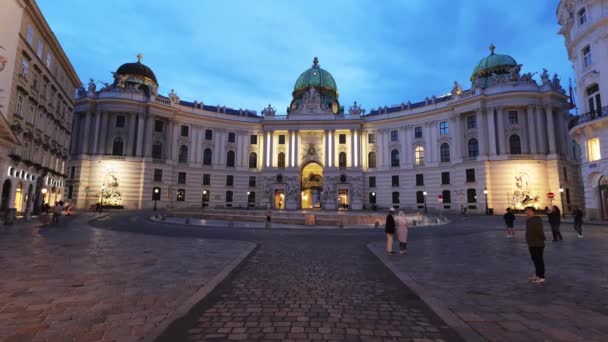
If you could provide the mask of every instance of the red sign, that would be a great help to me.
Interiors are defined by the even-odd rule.
[[[548,192],[547,195],[548,199],[552,200],[553,198],[554,200],[555,194],[552,192]]]

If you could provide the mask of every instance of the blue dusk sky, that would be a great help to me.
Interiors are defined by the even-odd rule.
[[[132,0],[81,1],[77,0],[36,0],[85,86],[89,78],[106,82],[112,82],[112,73],[123,63],[137,61],[136,54],[143,53],[143,62],[154,71],[160,85],[159,93],[166,95],[173,88],[183,100],[259,111],[270,103],[281,113],[285,113],[297,77],[312,65],[313,56],[318,56],[320,66],[332,74],[338,86],[340,103],[347,109],[355,100],[367,110],[408,101],[417,102],[434,95],[439,96],[450,91],[456,79],[465,90],[470,87],[469,77],[479,60],[489,55],[488,46],[493,43],[498,54],[507,54],[523,65],[522,72],[536,72],[535,79],[545,66],[551,75],[557,72],[565,89],[573,73],[555,15],[558,0],[512,0],[508,2],[469,0],[298,1],[258,0],[254,1]]]

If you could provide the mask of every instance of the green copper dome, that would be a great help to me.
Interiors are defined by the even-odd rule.
[[[311,87],[319,88],[323,88],[337,92],[337,88],[336,83],[333,77],[330,73],[325,70],[320,68],[318,64],[318,60],[315,56],[313,63],[313,66],[309,69],[302,73],[298,78],[295,84],[294,88],[294,92]]]
[[[491,54],[487,57],[483,58],[476,66],[471,76],[471,81],[473,81],[479,76],[488,76],[494,73],[506,73],[510,71],[514,67],[518,65],[514,58],[508,55],[496,54],[494,52],[495,47],[492,44],[490,47]]]

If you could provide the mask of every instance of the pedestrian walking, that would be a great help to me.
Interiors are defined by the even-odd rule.
[[[385,229],[385,231],[387,239],[387,254],[390,255],[394,255],[393,248],[393,239],[395,231],[395,221],[393,216],[394,212],[394,208],[390,208],[389,212],[386,218]]]
[[[59,222],[59,218],[62,213],[62,207],[59,202],[56,202],[55,205],[52,210],[53,214],[53,222],[54,224],[58,224]]]
[[[400,211],[397,218],[396,222],[397,228],[397,234],[399,242],[400,254],[408,253],[407,252],[408,227],[407,225],[406,218],[406,217],[403,211]]]
[[[541,218],[535,215],[535,209],[532,207],[526,207],[525,212],[527,217],[526,224],[526,241],[528,245],[530,254],[535,268],[535,274],[530,279],[530,281],[536,284],[543,284],[545,281],[545,267],[543,253],[544,253],[545,241],[546,239],[543,228],[543,224]]]
[[[577,207],[574,207],[573,213],[574,221],[574,229],[575,229],[577,233],[579,238],[583,237],[582,229],[583,219],[582,221],[583,215],[583,214],[582,210]]]
[[[506,237],[513,238],[514,238],[514,222],[516,218],[514,214],[512,212],[511,208],[507,208],[506,211],[508,211],[504,214],[503,218],[505,222],[507,229],[507,233]]]
[[[555,206],[553,206],[547,214],[549,223],[551,227],[554,242],[563,240],[563,238],[560,231],[561,217],[561,213],[559,209]]]

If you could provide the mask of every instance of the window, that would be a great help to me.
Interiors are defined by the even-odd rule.
[[[176,200],[179,201],[185,201],[185,189],[178,189],[177,192],[177,196]]]
[[[420,146],[416,146],[415,151],[415,165],[422,166],[420,165],[424,165],[424,147]]]
[[[37,92],[38,92],[40,75],[36,68],[34,68],[32,84],[32,89]]]
[[[394,167],[398,167],[400,164],[399,151],[395,149],[391,151],[391,166]]]
[[[451,192],[448,190],[443,190],[442,192],[443,198],[443,202],[444,204],[451,203]]]
[[[178,162],[181,163],[187,163],[188,161],[188,147],[185,145],[181,145],[179,148]]]
[[[580,9],[577,14],[578,15],[578,19],[579,25],[581,25],[585,24],[587,20],[586,15],[586,11],[584,7]]]
[[[444,121],[439,123],[439,129],[440,135],[444,135],[448,134],[449,130],[448,129],[448,122],[446,121]]]
[[[227,175],[226,180],[226,186],[230,186],[231,188],[234,184],[234,179],[233,175]]]
[[[569,188],[567,188],[565,189],[566,199],[566,203],[569,204],[571,203],[570,197],[570,193]]]
[[[43,49],[43,44],[42,40],[39,40],[38,43],[37,47],[37,51],[36,53],[39,58],[42,59]]]
[[[339,144],[346,144],[346,134],[339,134]]]
[[[26,33],[26,39],[29,44],[33,43],[32,42],[33,36],[33,29],[31,25],[28,25]]]
[[[416,186],[423,186],[424,184],[424,175],[422,174],[416,174]]]
[[[203,165],[211,165],[212,163],[212,153],[211,149],[207,148],[206,148],[203,153]]]
[[[19,115],[20,116],[22,115],[22,111],[24,99],[24,97],[20,92],[17,97],[17,101],[16,105],[15,114]]]
[[[417,138],[422,138],[422,127],[420,126],[418,126],[414,128],[414,137]]]
[[[440,146],[440,161],[443,162],[450,162],[450,147],[448,143],[442,143]]]
[[[125,116],[121,115],[118,115],[116,118],[116,120],[115,127],[120,128],[124,128],[125,126]]]
[[[210,185],[210,179],[211,175],[209,174],[203,174],[203,179],[202,184],[205,185]]]
[[[70,179],[74,179],[75,175],[75,169],[76,169],[73,165],[70,169]]]
[[[442,172],[441,175],[441,184],[444,185],[449,185],[450,183],[450,173],[448,172]]]
[[[227,206],[231,206],[231,204],[233,201],[233,192],[231,191],[226,191],[226,204]]]
[[[277,165],[280,168],[284,168],[285,166],[285,153],[281,152],[278,154]]]
[[[213,140],[213,131],[209,129],[208,128],[205,132],[205,140]]]
[[[47,68],[49,68],[50,70],[51,62],[52,58],[50,52],[47,52],[46,59],[46,64]]]
[[[511,125],[515,125],[518,124],[518,112],[516,111],[509,111],[508,114],[508,120]]]
[[[392,141],[394,142],[399,141],[398,132],[398,130],[391,130],[390,134],[391,140]]]
[[[375,142],[375,134],[373,133],[369,133],[368,136],[368,143],[370,144],[374,144]]]
[[[235,152],[233,151],[228,151],[227,153],[226,166],[229,167],[235,167]]]
[[[368,179],[369,185],[370,188],[375,188],[376,186],[376,177],[374,176],[369,176],[369,181]]]
[[[233,132],[229,132],[228,135],[228,142],[231,143],[235,143],[236,141],[236,134]]]
[[[162,182],[163,169],[154,169],[153,181],[156,182]]]
[[[25,78],[27,78],[29,69],[29,60],[25,57],[23,57],[22,64],[22,76]]]
[[[178,184],[186,184],[186,173],[184,172],[178,172]]]
[[[152,146],[152,158],[155,159],[162,159],[162,149],[163,147],[161,142],[159,141],[155,141]]]
[[[467,128],[470,129],[475,129],[476,127],[476,117],[473,115],[469,115],[466,120],[467,122]]]
[[[122,156],[123,154],[123,141],[120,137],[116,137],[113,142],[112,155],[117,156]]]
[[[249,155],[249,168],[253,168],[253,169],[257,168],[257,155],[255,152],[251,152]]]
[[[563,167],[563,176],[564,182],[568,182],[568,178],[567,169],[566,167]]]
[[[278,144],[280,145],[284,145],[285,143],[285,135],[279,135],[278,138]]]
[[[477,202],[476,189],[467,189],[467,202],[470,203],[475,203]]]
[[[254,207],[255,205],[255,192],[253,191],[249,192],[248,193],[248,206]]]
[[[344,152],[340,152],[339,155],[339,167],[342,168],[346,167],[347,161],[346,153]]]
[[[393,175],[392,178],[392,182],[391,180],[392,187],[399,187],[399,176],[397,175]]]
[[[587,142],[587,151],[588,161],[590,162],[595,161],[601,159],[600,142],[598,137],[594,137],[596,138],[589,139]]]
[[[163,131],[164,122],[161,120],[155,120],[155,129],[154,127],[155,132],[158,132],[162,133]]]
[[[588,45],[584,47],[582,51],[583,53],[583,62],[585,67],[591,65],[592,61],[591,54],[590,45]]]
[[[416,202],[419,204],[423,204],[425,202],[425,198],[424,193],[423,191],[417,191],[416,194]]]
[[[400,193],[397,191],[393,192],[392,193],[392,203],[395,204],[399,204],[400,202]]]
[[[368,153],[368,167],[371,168],[376,168],[376,153],[372,151]]]
[[[189,134],[189,126],[182,125],[181,128],[181,136],[183,137],[187,137]]]
[[[466,182],[474,182],[476,181],[475,176],[475,169],[466,169]]]
[[[256,186],[256,176],[249,176],[248,186],[251,188],[255,188]]]
[[[586,89],[588,103],[589,107],[589,111],[594,118],[596,115],[602,115],[602,107],[600,93],[598,84],[594,84]]]
[[[520,137],[516,134],[514,134],[509,137],[509,140],[510,154],[521,154],[521,144]]]
[[[70,185],[68,188],[68,192],[67,197],[68,199],[72,199],[73,197],[73,185]]]
[[[477,139],[473,138],[471,138],[468,142],[468,157],[471,158],[476,158],[479,154],[478,142]]]
[[[257,145],[258,136],[256,135],[250,135],[250,144],[253,145]]]

